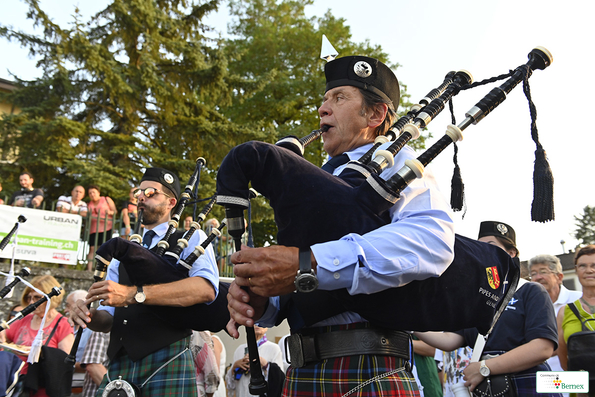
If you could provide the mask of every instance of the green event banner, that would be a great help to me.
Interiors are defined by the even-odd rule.
[[[4,249],[0,253],[0,258],[12,258],[32,261],[75,265],[77,261],[78,251],[81,245],[80,237],[84,219],[79,215],[3,205],[0,205],[0,238],[4,238],[16,227],[15,233],[11,237]],[[19,217],[25,217],[25,222],[18,222]]]

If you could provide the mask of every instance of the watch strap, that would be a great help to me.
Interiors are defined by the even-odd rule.
[[[486,376],[489,376],[491,372],[489,368],[486,364],[486,360],[482,360],[481,362],[480,360],[480,374],[485,377]],[[485,368],[488,371],[481,371]],[[484,372],[487,372],[487,374],[485,375],[484,376]]]
[[[311,261],[311,251],[309,247],[305,249],[300,249],[299,256],[299,270],[301,274],[311,272],[312,268]]]
[[[134,296],[134,299],[136,303],[143,304],[146,299],[146,295],[144,294],[143,287],[144,286],[141,285],[137,286],[137,291]]]

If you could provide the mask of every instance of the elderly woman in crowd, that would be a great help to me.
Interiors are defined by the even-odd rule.
[[[53,348],[57,348],[69,354],[74,341],[73,331],[67,319],[56,310],[62,301],[62,294],[51,298],[43,327],[43,331],[42,344]],[[18,345],[31,347],[38,333],[41,326],[46,311],[47,301],[39,306],[30,314],[15,322],[7,329],[0,333],[0,340],[11,342]],[[50,293],[53,287],[60,287],[59,282],[51,275],[36,276],[31,282],[32,286],[46,294]],[[27,286],[22,293],[21,301],[21,305],[25,307],[43,298],[42,294]],[[34,397],[47,396],[45,388],[41,388],[35,393],[31,393],[30,396]],[[29,368],[29,364],[25,364],[21,372],[22,375],[26,374]],[[27,356],[19,356],[23,361],[27,361]]]

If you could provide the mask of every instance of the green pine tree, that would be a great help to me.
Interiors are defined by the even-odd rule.
[[[92,183],[100,186],[103,194],[118,198],[125,198],[131,184],[137,184],[145,166],[161,166],[177,172],[183,184],[192,172],[197,156],[205,157],[208,167],[202,172],[200,195],[204,197],[214,194],[214,170],[231,147],[246,140],[262,138],[257,128],[233,123],[218,110],[230,104],[237,78],[228,73],[228,60],[220,49],[222,42],[206,37],[210,29],[205,23],[207,15],[218,7],[218,0],[204,2],[179,0],[115,0],[85,23],[77,13],[74,23],[67,29],[52,22],[36,0],[26,0],[30,8],[29,17],[44,28],[43,36],[26,34],[3,27],[0,34],[9,40],[17,40],[40,59],[38,64],[45,71],[41,78],[31,81],[16,80],[20,88],[3,98],[22,109],[20,114],[5,117],[0,123],[3,149],[17,148],[14,160],[0,171],[3,180],[13,177],[24,168],[36,174],[36,186],[44,188],[48,196],[55,197],[70,190],[75,180],[84,184]]]
[[[580,243],[578,244],[582,245],[595,244],[595,208],[587,205],[583,210],[582,214],[574,217],[576,227],[575,231],[574,236]]]

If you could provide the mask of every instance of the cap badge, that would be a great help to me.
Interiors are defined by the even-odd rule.
[[[496,228],[502,235],[506,235],[508,233],[508,229],[505,225],[500,223],[501,224],[497,224]]]
[[[174,182],[174,178],[171,174],[167,173],[166,172],[163,177],[166,183],[171,184]]]
[[[354,71],[356,75],[362,78],[366,78],[370,76],[372,73],[372,68],[370,64],[364,61],[358,61],[354,66]]]

